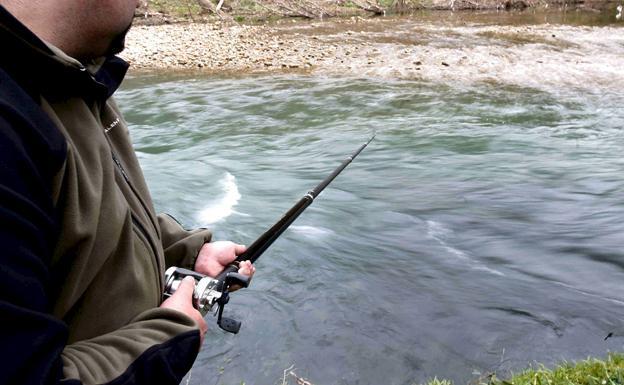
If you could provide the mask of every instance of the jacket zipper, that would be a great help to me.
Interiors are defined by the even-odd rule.
[[[120,125],[121,119],[112,111],[108,111],[111,109],[106,102],[100,108],[99,116],[103,112],[112,115],[113,119],[112,122],[107,125],[102,122],[102,126],[105,138],[110,148],[113,160],[121,172],[127,184],[130,188],[139,202],[146,214],[149,221],[155,229],[157,236],[159,233],[159,227],[157,223],[150,213],[151,211],[139,193],[131,182],[129,177],[113,149],[114,149],[109,133],[112,129]],[[101,116],[102,121],[105,117]]]
[[[143,200],[141,196],[130,181],[129,177],[125,171],[121,163],[118,159],[113,151],[111,150],[112,157],[115,163],[121,172],[124,179],[132,191],[146,213],[148,218],[158,233],[158,229],[157,225],[152,218],[150,214],[150,210],[148,209],[147,205]]]
[[[135,214],[131,211],[131,216],[132,222],[142,235],[145,239],[145,240],[149,245],[150,248],[153,248],[153,246],[149,240],[149,236],[147,231],[145,228],[138,219]]]
[[[133,223],[147,242],[152,250],[157,267],[159,272],[160,272],[162,268],[158,256],[157,247],[154,243],[147,230],[130,207],[131,218]],[[149,217],[149,212],[142,201],[139,197],[137,192],[132,185],[128,176],[120,161],[118,159],[114,152],[111,150],[112,158],[118,169],[122,175],[125,181],[130,188],[133,192],[139,201]],[[162,287],[162,278],[158,273],[158,279]]]

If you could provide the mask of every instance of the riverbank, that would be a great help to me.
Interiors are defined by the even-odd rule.
[[[403,14],[429,10],[447,10],[452,11],[473,10],[521,10],[529,8],[533,10],[562,10],[566,11],[581,10],[599,12],[615,8],[619,0],[230,0],[226,1],[200,0],[144,0],[142,5],[136,10],[137,23],[150,25],[186,21],[220,22],[235,23],[243,22],[247,23],[264,22],[286,18],[323,19],[340,17]]]
[[[515,375],[510,378],[505,380],[497,378],[495,374],[487,374],[474,382],[479,385],[533,385],[537,384],[560,385],[575,385],[579,384],[596,385],[615,385],[624,383],[624,354],[613,353],[608,355],[605,360],[592,358],[574,363],[564,363],[559,365],[552,369],[548,369],[542,366],[533,367]],[[426,385],[451,385],[452,383],[448,381],[434,379]]]
[[[471,383],[481,385],[532,385],[537,384],[560,385],[575,385],[579,384],[596,385],[615,385],[624,383],[624,354],[609,354],[605,360],[590,358],[586,360],[574,363],[565,363],[557,366],[551,370],[544,367],[540,367],[528,369],[505,380],[497,378],[495,374],[487,374]],[[434,379],[426,385],[453,385],[450,381]]]
[[[577,13],[464,13],[440,12],[412,16],[367,19],[358,17],[321,22],[288,22],[266,25],[227,25],[190,23],[150,26],[135,26],[127,38],[127,47],[122,56],[132,64],[134,71],[195,71],[208,75],[302,72],[316,75],[343,76],[389,79],[407,79],[456,83],[491,82],[522,86],[543,87],[574,87],[615,90],[624,82],[624,74],[621,70],[621,59],[624,55],[624,31],[619,24],[596,26],[575,26],[568,23],[583,22]]]
[[[605,360],[592,358],[574,363],[563,363],[551,369],[538,365],[505,379],[498,378],[496,373],[486,373],[468,384],[475,385],[533,385],[537,384],[560,385],[619,385],[624,383],[624,354],[610,353]],[[311,381],[298,375],[292,367],[285,370],[280,385],[296,384],[301,385],[315,385]],[[453,385],[452,381],[436,378],[426,382],[426,385]]]

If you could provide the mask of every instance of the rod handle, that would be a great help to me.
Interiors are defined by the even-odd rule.
[[[239,268],[238,265],[233,263],[225,267],[223,271],[217,275],[215,279],[216,279],[221,282],[224,282],[226,277],[229,273],[237,273]]]
[[[238,263],[234,263],[227,266],[216,278],[219,282],[218,286],[221,291],[230,287],[234,287],[233,291],[239,288],[244,288],[248,287],[251,279],[244,275],[238,273],[239,268]]]

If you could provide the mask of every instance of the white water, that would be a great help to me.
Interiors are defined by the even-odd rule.
[[[296,233],[301,234],[305,236],[316,238],[317,237],[324,237],[335,233],[332,230],[320,227],[301,225],[291,225],[290,230]]]
[[[453,231],[445,226],[441,223],[429,220],[427,222],[427,236],[439,243],[448,254],[468,263],[472,269],[484,271],[501,276],[505,276],[505,274],[499,271],[486,266],[468,255],[467,253],[451,245],[447,242],[449,237],[453,236]]]
[[[222,188],[223,192],[222,196],[217,200],[211,203],[199,212],[198,218],[200,223],[207,225],[213,224],[230,216],[234,212],[233,208],[237,205],[241,197],[241,195],[236,184],[236,178],[227,171],[224,177],[218,184]]]

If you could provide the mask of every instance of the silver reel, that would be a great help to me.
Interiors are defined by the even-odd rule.
[[[165,289],[163,295],[165,299],[171,296],[179,287],[184,277],[189,276],[193,277],[197,281],[193,295],[193,306],[204,316],[210,312],[216,304],[218,305],[217,322],[220,328],[231,333],[236,333],[240,330],[241,322],[230,318],[223,317],[223,311],[224,307],[229,301],[229,288],[234,285],[242,287],[248,287],[250,278],[235,272],[238,268],[238,264],[232,264],[225,269],[216,279],[209,277],[191,270],[177,267],[170,267],[165,273]]]
[[[192,276],[196,282],[193,298],[193,306],[204,316],[211,311],[213,307],[222,296],[222,292],[216,289],[219,285],[219,281],[191,270],[177,267],[170,267],[165,273],[165,284],[164,297],[168,298],[177,290],[185,276]]]

